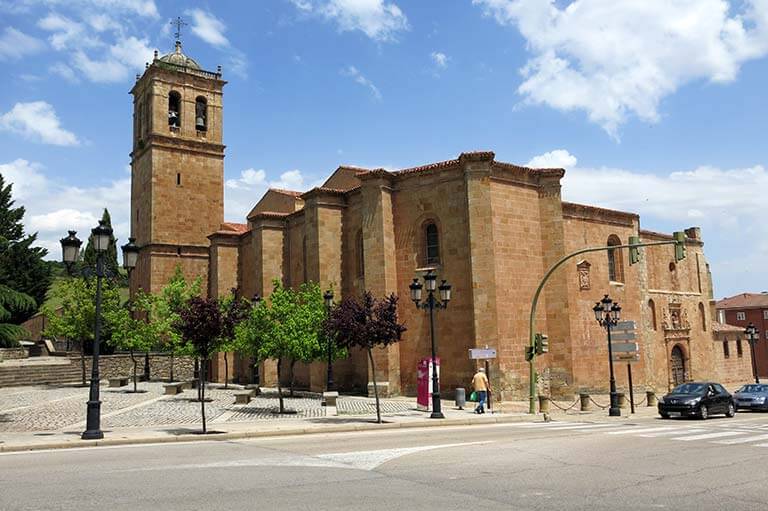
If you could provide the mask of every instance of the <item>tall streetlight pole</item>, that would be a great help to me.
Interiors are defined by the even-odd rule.
[[[748,339],[749,339],[753,372],[756,384],[760,384],[757,368],[756,361],[755,348],[756,342],[759,337],[759,332],[751,321],[746,328],[744,332]]]
[[[333,339],[329,334],[327,341],[327,374],[326,391],[331,392],[334,386],[332,367],[332,357]],[[334,294],[332,290],[328,290],[324,293],[323,297],[325,304],[327,313],[330,314],[331,307],[333,306],[333,302]]]
[[[259,391],[258,386],[260,385],[259,362],[255,356],[251,357],[252,367],[252,384],[257,385],[257,395]],[[252,306],[256,307],[260,306],[261,302],[261,296],[256,292],[251,300]]]
[[[611,328],[617,325],[620,318],[620,314],[621,308],[618,303],[614,303],[606,293],[603,299],[594,306],[593,310],[595,317],[599,324],[607,330],[610,376],[610,401],[609,416],[620,416],[620,412],[614,374],[612,349],[611,332]]]
[[[121,247],[123,254],[123,267],[127,272],[130,286],[130,277],[137,264],[140,248],[135,242],[135,238],[129,237],[129,242]],[[144,370],[144,377],[147,382],[150,377],[149,372],[149,352],[145,353]],[[130,312],[131,319],[135,319],[133,307],[131,307]]]
[[[95,304],[95,319],[92,366],[92,371],[87,412],[86,429],[80,437],[85,440],[102,439],[103,433],[100,428],[100,419],[101,403],[99,393],[100,376],[99,369],[99,361],[101,322],[101,288],[104,275],[104,255],[112,240],[113,230],[106,225],[104,221],[100,221],[98,226],[91,230],[91,239],[97,255],[96,268],[96,275],[97,281]],[[69,267],[77,261],[79,254],[79,249],[82,243],[75,235],[76,231],[69,231],[69,236],[61,240],[64,261]]]
[[[439,381],[437,370],[437,363],[434,324],[434,309],[446,309],[451,297],[451,287],[444,279],[439,287],[436,284],[437,277],[431,269],[424,277],[424,286],[415,277],[409,286],[411,297],[417,308],[429,310],[430,332],[432,363],[432,411],[431,418],[444,418],[441,408]],[[423,287],[426,287],[428,294],[425,302],[421,304]],[[437,287],[440,294],[440,301],[436,298],[434,293]]]

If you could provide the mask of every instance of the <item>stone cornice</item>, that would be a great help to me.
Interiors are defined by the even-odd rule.
[[[563,217],[612,225],[627,227],[634,227],[634,222],[639,220],[639,215],[631,213],[584,205],[567,202],[562,202]]]
[[[223,159],[226,146],[222,144],[194,140],[187,138],[173,137],[156,133],[149,133],[144,143],[144,146],[130,153],[131,158],[138,158],[152,147],[165,149],[175,151],[182,151],[186,153],[194,153],[217,157]]]

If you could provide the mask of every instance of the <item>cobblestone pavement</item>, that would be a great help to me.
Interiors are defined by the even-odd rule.
[[[73,386],[35,386],[0,389],[0,433],[36,432],[78,430],[84,426],[88,388]],[[132,386],[117,388],[101,387],[102,414],[102,428],[166,426],[196,424],[200,422],[200,403],[196,401],[196,390],[187,390],[176,396],[165,396],[162,382],[139,383],[139,393],[131,393]],[[206,418],[211,423],[239,423],[271,420],[288,421],[292,419],[321,418],[326,416],[326,410],[317,394],[298,393],[295,397],[284,396],[285,409],[290,413],[278,414],[278,400],[276,392],[269,392],[253,398],[248,405],[234,405],[234,392],[239,391],[239,386],[226,389],[215,386],[206,389],[206,397],[212,400],[206,403]],[[375,415],[375,400],[363,397],[341,396],[337,402],[338,415]],[[381,399],[381,406],[383,415],[396,416],[420,414],[412,401],[403,399]]]

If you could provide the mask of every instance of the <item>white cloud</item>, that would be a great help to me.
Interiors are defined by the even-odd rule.
[[[98,38],[88,34],[86,26],[82,23],[73,20],[62,15],[52,13],[38,21],[38,25],[41,29],[52,32],[49,40],[53,48],[59,51],[67,50],[75,48],[91,48],[103,45]]]
[[[0,115],[0,129],[20,134],[26,138],[53,145],[66,146],[78,145],[80,142],[74,134],[62,128],[53,106],[44,101],[37,101],[26,103],[16,103],[12,109],[4,114]]]
[[[100,83],[106,83],[117,82],[125,80],[129,74],[129,70],[123,63],[111,58],[107,58],[100,60],[91,59],[87,54],[81,51],[77,51],[73,56],[73,65],[79,69],[89,81]]]
[[[144,69],[147,62],[152,62],[154,55],[154,49],[149,47],[149,41],[131,36],[126,38],[118,40],[117,43],[110,47],[110,54],[125,65],[135,70],[139,71]]]
[[[72,229],[80,231],[80,238],[85,240],[88,231],[96,225],[105,207],[109,209],[116,235],[121,240],[127,240],[129,230],[130,178],[119,172],[121,178],[103,185],[85,188],[66,185],[50,179],[43,172],[43,167],[39,164],[22,159],[18,159],[8,163],[0,164],[0,172],[8,182],[13,184],[13,195],[16,202],[26,208],[25,225],[28,232],[38,232],[38,244],[48,249],[50,259],[60,259],[60,248],[59,239],[65,235],[67,230]]]
[[[277,180],[269,180],[266,170],[250,168],[242,171],[238,178],[225,180],[225,218],[235,221],[242,222],[247,214],[261,198],[268,188],[277,188],[298,191],[302,191],[306,189],[305,179],[300,170],[295,169],[283,172]]]
[[[576,157],[561,149],[533,157],[529,163],[543,162],[544,166],[567,167],[562,184],[563,200],[637,213],[641,216],[641,228],[669,232],[692,226],[700,226],[705,244],[705,254],[711,265],[716,287],[717,296],[730,295],[750,290],[762,291],[768,280],[764,265],[768,252],[768,225],[764,221],[764,199],[768,194],[768,169],[761,165],[745,168],[724,169],[708,166],[700,166],[690,170],[659,172],[653,172],[604,167],[578,167]]]
[[[236,179],[230,179],[226,181],[226,187],[232,189],[247,189],[266,185],[266,172],[262,169],[257,169],[250,168],[241,172],[240,178]]]
[[[359,70],[354,66],[351,65],[341,70],[342,75],[352,78],[357,83],[369,89],[371,93],[376,100],[382,100],[382,95],[380,91],[373,82],[361,74]]]
[[[768,0],[650,0],[617,2],[613,0],[574,0],[561,7],[562,2],[535,0],[472,0],[501,25],[515,25],[526,40],[531,57],[521,71],[524,80],[516,91],[529,103],[544,105],[564,111],[584,110],[591,119],[616,138],[620,126],[632,115],[654,124],[660,117],[658,109],[661,100],[686,84],[702,80],[723,83],[735,80],[741,65],[748,60],[764,57],[768,52]]]
[[[10,26],[5,28],[0,37],[0,61],[5,60],[16,60],[27,55],[37,54],[45,49],[45,43]]]
[[[303,191],[304,185],[304,179],[300,171],[296,169],[288,171],[281,174],[279,180],[270,182],[270,187],[275,188],[297,191]]]
[[[185,12],[192,17],[192,32],[206,42],[218,47],[225,47],[229,46],[229,42],[224,34],[226,27],[223,22],[210,13],[198,8]]]
[[[569,153],[567,150],[557,149],[534,157],[525,165],[532,168],[561,168],[568,169],[576,166],[577,162],[577,158]]]
[[[373,40],[382,42],[396,40],[396,33],[410,29],[407,18],[395,3],[384,0],[290,0],[301,11],[305,13],[315,13],[329,20],[335,21],[340,31],[360,31]]]
[[[63,62],[59,62],[54,64],[49,68],[49,72],[59,76],[71,83],[79,83],[79,79],[72,68]]]
[[[447,64],[450,59],[445,53],[439,52],[432,52],[430,55],[434,63],[438,68],[443,69],[447,68]]]

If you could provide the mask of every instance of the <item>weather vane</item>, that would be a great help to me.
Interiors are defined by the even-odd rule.
[[[180,17],[177,17],[176,20],[171,21],[170,24],[176,26],[175,39],[178,41],[182,40],[181,39],[181,30],[182,26],[187,26],[188,24],[183,21]]]

